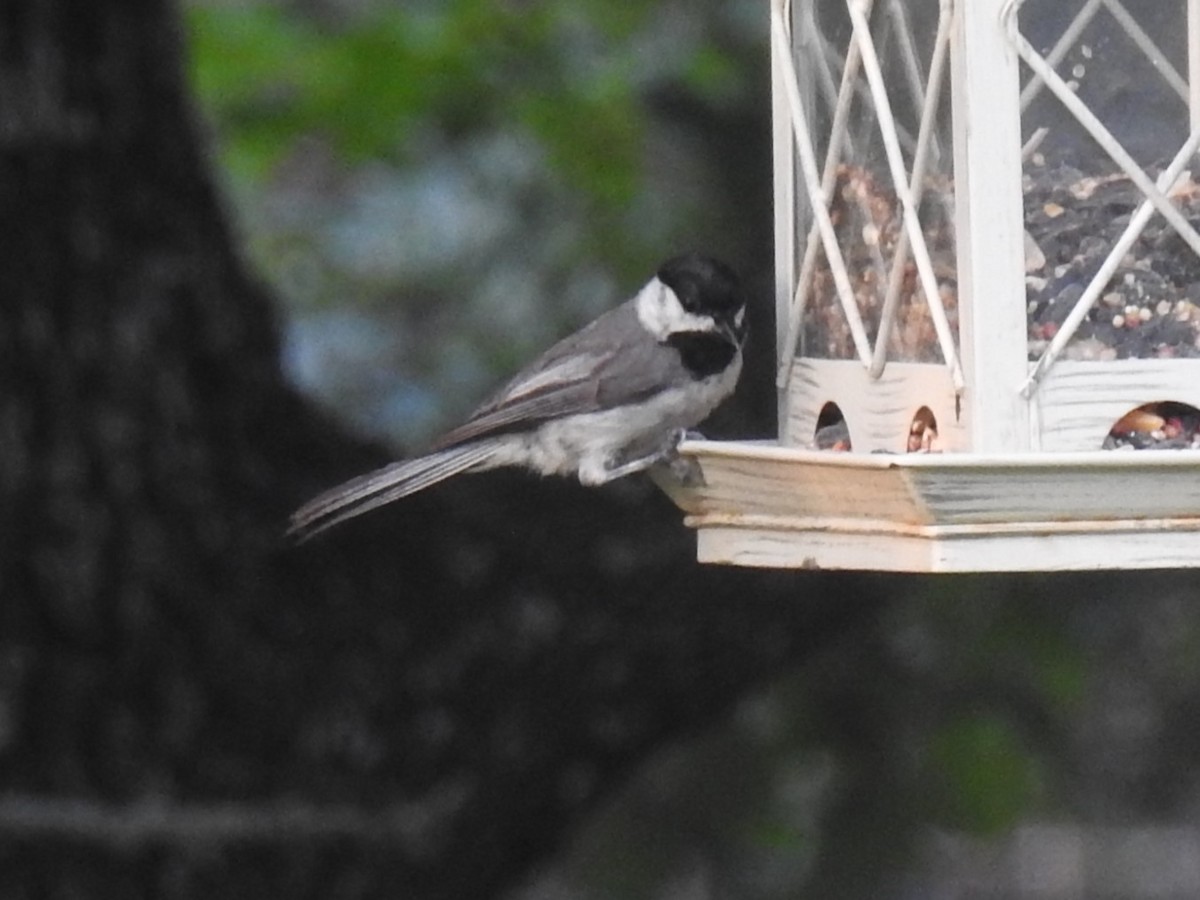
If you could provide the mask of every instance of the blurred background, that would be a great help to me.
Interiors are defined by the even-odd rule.
[[[715,425],[715,433],[755,438],[773,433],[769,108],[766,3],[761,0],[548,0],[297,0],[293,2],[191,1],[185,7],[191,71],[230,209],[249,259],[279,298],[289,377],[359,432],[413,450],[468,412],[489,390],[537,351],[629,294],[667,254],[703,248],[741,268],[755,293],[753,361],[736,402]],[[852,642],[827,648],[801,672],[742,703],[723,726],[662,753],[578,832],[563,836],[563,856],[512,894],[512,900],[834,896],[943,897],[1192,897],[1200,894],[1200,639],[1192,574],[891,579],[885,590],[895,601]]]
[[[636,290],[665,256],[694,247],[726,258],[756,279],[770,262],[770,173],[764,7],[758,3],[520,3],[336,0],[290,3],[217,3],[188,5],[194,83],[213,128],[229,197],[254,263],[286,303],[287,368],[297,382],[368,435],[417,446],[468,413],[487,392],[534,354]]]

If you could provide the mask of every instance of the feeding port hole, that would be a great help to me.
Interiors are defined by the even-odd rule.
[[[822,408],[818,416],[812,444],[813,449],[843,452],[851,451],[852,447],[849,429],[844,416],[839,406],[832,402],[826,402]]]
[[[1117,450],[1134,449],[1200,449],[1200,409],[1188,404],[1174,401],[1161,401],[1142,405],[1131,410],[1114,423],[1103,443],[1103,449]]]
[[[922,406],[915,414],[911,423],[907,440],[906,452],[913,453],[928,453],[939,452],[937,423],[936,418],[928,406]]]

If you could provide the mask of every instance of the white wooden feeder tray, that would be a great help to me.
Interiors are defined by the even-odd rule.
[[[689,442],[680,448],[700,477],[663,485],[697,530],[700,561],[755,566],[938,572],[1200,567],[1200,450],[1102,450],[1114,424],[1155,404],[1200,412],[1200,334],[1143,345],[1141,338],[1200,318],[1200,156],[1200,0],[769,0],[771,28],[779,440],[776,444]],[[844,427],[852,452],[809,450],[833,410]],[[905,453],[916,423],[934,425],[937,453]],[[1099,185],[1126,184],[1134,201],[1087,205]],[[1180,443],[1196,447],[1200,431]]]
[[[918,572],[1069,570],[1200,566],[1200,453],[1183,451],[1104,451],[1073,453],[1027,453],[992,456],[944,454],[858,454],[796,449],[769,443],[693,441],[681,445],[681,454],[697,463],[704,484],[691,487],[659,481],[697,531],[700,562],[762,567],[851,569]]]

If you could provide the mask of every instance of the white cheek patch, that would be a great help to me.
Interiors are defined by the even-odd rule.
[[[638,294],[636,304],[637,315],[643,327],[661,341],[674,332],[715,331],[715,324],[711,317],[694,315],[685,310],[673,290],[655,277]]]

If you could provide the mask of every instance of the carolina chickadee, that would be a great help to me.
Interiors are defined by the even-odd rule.
[[[734,389],[742,367],[742,346],[746,335],[744,299],[736,273],[717,260],[694,253],[669,259],[634,297],[550,348],[488,400],[462,425],[445,434],[426,455],[390,465],[347,482],[316,497],[292,515],[289,533],[304,539],[352,517],[421,490],[457,474],[520,465],[544,475],[575,473],[583,485],[597,485],[643,470],[670,456],[684,431],[700,423]]]

